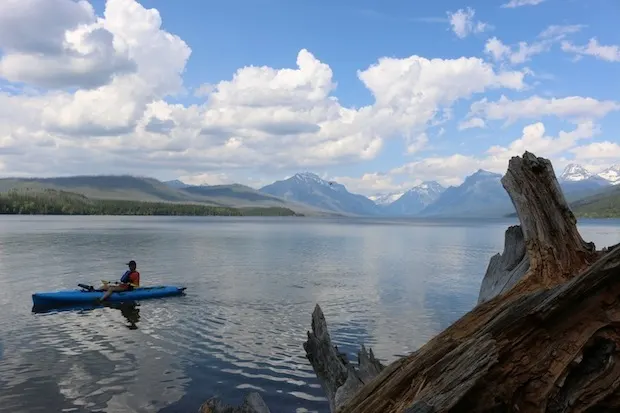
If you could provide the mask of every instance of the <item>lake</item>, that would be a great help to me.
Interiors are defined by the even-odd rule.
[[[274,412],[329,412],[327,402],[302,348],[316,302],[324,311],[334,342],[354,359],[360,343],[368,344],[385,364],[416,349],[475,305],[480,283],[491,255],[502,251],[505,229],[516,221],[445,220],[437,221],[361,219],[158,217],[0,217],[0,412],[196,412],[203,401],[216,394],[229,403],[239,403],[247,392],[258,390]],[[124,263],[135,258],[144,284],[179,284],[187,287],[187,296],[144,301],[128,312],[112,308],[32,314],[32,292],[75,288],[78,283],[99,284],[100,280],[117,280],[126,269]],[[580,223],[581,234],[599,248],[620,242],[620,220],[593,220]]]

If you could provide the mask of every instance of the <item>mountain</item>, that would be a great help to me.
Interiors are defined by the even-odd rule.
[[[329,182],[321,179],[318,175],[308,172],[294,174],[294,176],[285,180],[277,181],[260,189],[260,192],[273,195],[289,201],[294,201],[333,212],[357,215],[377,215],[381,213],[379,207],[372,201],[366,197],[361,195],[350,193],[343,185],[333,182]]]
[[[577,182],[587,180],[594,176],[589,171],[579,164],[575,164],[571,163],[571,164],[567,165],[558,179],[559,181],[572,182]]]
[[[262,193],[250,187],[238,184],[231,184],[229,185],[215,185],[187,186],[181,189],[182,192],[188,194],[193,198],[217,199],[218,203],[229,205],[246,206],[254,206],[258,205],[273,206],[282,206],[288,203],[284,200],[277,197]]]
[[[179,182],[162,182],[155,179],[123,175],[119,176],[82,176],[43,178],[10,178],[0,179],[0,193],[13,189],[60,190],[82,195],[92,199],[123,200],[157,202],[190,203],[197,203],[216,206],[226,206],[238,208],[254,208],[279,207],[288,208],[299,214],[310,215],[333,215],[333,213],[319,210],[310,206],[299,203],[289,202],[275,196],[268,195],[246,186],[240,185],[192,186],[179,187]]]
[[[483,170],[479,170],[473,174],[467,177],[462,184],[456,187],[450,187],[444,190],[435,201],[420,211],[420,216],[465,217],[500,217],[515,210],[511,201],[500,181],[502,175]]]
[[[84,195],[89,198],[98,199],[108,199],[142,201],[188,202],[192,200],[189,195],[170,187],[162,182],[152,178],[147,178],[124,175],[87,175],[85,176],[77,176],[42,178],[14,178],[0,179],[0,192],[5,192],[9,189],[16,188],[23,188],[54,189],[72,192]]]
[[[396,200],[388,205],[385,205],[383,209],[386,214],[394,216],[414,216],[420,213],[423,209],[437,201],[441,195],[446,189],[438,183],[434,181],[425,182],[408,190]]]
[[[578,199],[594,194],[611,185],[610,181],[600,176],[592,174],[592,173],[582,166],[577,164],[568,164],[565,168],[561,175],[558,177],[558,181],[566,197],[569,202]]]
[[[377,194],[367,197],[371,200],[377,205],[388,205],[394,202],[400,198],[404,193],[405,192],[392,192],[394,193],[381,194]]]
[[[172,188],[180,189],[182,188],[186,188],[193,185],[191,185],[187,184],[177,179],[173,180],[167,181],[165,181],[163,183]]]
[[[597,174],[597,176],[606,180],[612,184],[613,185],[619,185],[620,183],[620,164],[617,164],[612,166]]]
[[[572,202],[570,206],[573,211],[577,216],[602,218],[603,217],[620,217],[620,185],[614,185],[605,189],[594,195]]]

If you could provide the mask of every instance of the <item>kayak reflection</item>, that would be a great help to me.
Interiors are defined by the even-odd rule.
[[[82,312],[91,311],[105,307],[119,310],[129,324],[125,326],[132,330],[138,329],[137,324],[140,319],[140,313],[139,304],[134,301],[128,301],[126,302],[112,302],[90,303],[76,304],[72,305],[48,307],[40,306],[33,306],[32,312],[38,314],[72,311]]]

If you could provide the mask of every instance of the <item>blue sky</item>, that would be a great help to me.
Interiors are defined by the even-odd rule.
[[[397,191],[432,178],[451,185],[480,168],[503,172],[510,157],[527,149],[551,159],[558,170],[573,160],[595,171],[620,162],[618,99],[619,94],[620,34],[616,25],[620,17],[620,3],[612,0],[518,0],[529,5],[501,7],[510,0],[419,2],[256,0],[238,1],[94,0],[91,10],[70,0],[39,0],[0,6],[0,37],[0,118],[9,120],[0,131],[0,175],[64,175],[82,173],[128,173],[206,183],[242,182],[256,187],[306,169],[341,182],[355,192],[368,193]],[[302,49],[310,53],[319,69],[299,70],[287,77],[273,78],[280,69],[298,69],[296,61]],[[234,82],[233,74],[250,66],[272,68],[265,71],[244,71],[243,82]],[[485,127],[459,128],[464,121],[475,117]],[[480,113],[469,115],[473,103],[487,99]],[[170,126],[154,132],[145,125],[153,124]],[[495,105],[503,95],[513,105]],[[491,160],[488,150],[499,145]],[[203,84],[208,93],[196,94]],[[523,143],[512,143],[526,134]],[[71,44],[62,41],[68,33]],[[507,82],[501,73],[513,76]]]

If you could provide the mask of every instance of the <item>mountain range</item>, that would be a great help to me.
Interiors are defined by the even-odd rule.
[[[309,172],[299,173],[287,179],[262,187],[259,191],[288,200],[344,214],[382,216],[421,217],[500,217],[514,212],[514,207],[501,182],[502,175],[480,169],[466,178],[462,184],[446,188],[434,181],[424,182],[403,192],[380,193],[367,197],[351,193],[341,184],[324,180],[317,175]],[[620,187],[620,164],[610,167],[598,174],[592,174],[579,164],[569,164],[557,179],[568,201],[572,202],[596,195],[604,197],[605,190],[616,186]]]
[[[444,187],[435,181],[424,182],[405,191],[366,196],[349,192],[345,186],[339,183],[325,180],[310,172],[302,172],[257,189],[238,184],[224,185],[191,185],[178,180],[162,182],[156,179],[130,176],[79,176],[48,178],[10,178],[0,179],[0,193],[15,188],[42,188],[58,189],[78,193],[94,199],[118,199],[183,203],[198,203],[210,205],[237,207],[282,207],[307,216],[339,215],[405,217],[501,217],[514,213],[514,207],[500,180],[503,175],[479,169],[457,186]],[[612,166],[597,174],[592,174],[579,164],[569,164],[557,178],[568,201],[593,216],[601,212],[620,209],[620,165]]]

